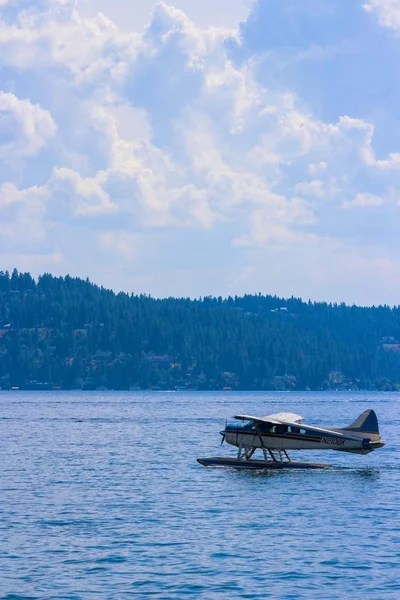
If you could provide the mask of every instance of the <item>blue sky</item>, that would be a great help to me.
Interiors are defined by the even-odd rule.
[[[0,0],[0,267],[87,277],[108,287],[163,296],[229,295],[258,292],[363,304],[399,304],[400,276],[400,0],[172,0],[163,3],[150,0]]]

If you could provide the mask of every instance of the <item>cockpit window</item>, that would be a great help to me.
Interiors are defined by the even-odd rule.
[[[288,431],[288,427],[285,425],[274,425],[270,428],[269,432],[274,433],[280,435],[286,434]]]
[[[248,421],[250,422],[246,422],[243,428],[247,431],[256,432],[256,425],[254,421]]]

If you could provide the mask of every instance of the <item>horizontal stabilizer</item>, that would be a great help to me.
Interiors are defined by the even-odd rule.
[[[375,434],[379,434],[379,429],[377,417],[375,411],[371,409],[368,409],[361,414],[349,427],[344,428],[344,430],[366,433]]]

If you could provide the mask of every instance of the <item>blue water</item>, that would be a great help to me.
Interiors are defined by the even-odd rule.
[[[305,599],[321,597],[400,599],[400,409],[400,393],[286,393],[40,392],[0,392],[0,598],[6,600],[39,599],[98,600],[203,598],[208,599]],[[285,410],[301,413],[310,424],[345,426],[367,408],[376,409],[386,447],[367,456],[347,455],[336,452],[292,453],[296,458],[334,463],[330,471],[288,471],[260,473],[204,468],[195,461],[198,456],[234,455],[234,448],[218,445],[225,418],[239,412],[263,414]]]

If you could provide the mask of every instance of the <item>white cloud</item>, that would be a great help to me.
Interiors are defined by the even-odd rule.
[[[343,203],[343,207],[347,208],[358,207],[380,207],[385,203],[385,199],[380,196],[368,193],[358,193],[352,201]]]
[[[312,180],[310,181],[300,182],[296,184],[295,189],[296,194],[305,197],[313,197],[322,200],[330,200],[340,192],[340,189],[338,189],[333,181],[325,182],[321,180]]]
[[[44,221],[46,210],[47,190],[36,186],[23,190],[19,190],[11,183],[3,183],[0,188],[0,253],[8,252],[14,250],[22,251],[24,248],[31,251],[43,244],[45,237],[45,226]]]
[[[53,196],[52,204],[57,203],[57,211],[65,216],[68,212],[72,212],[76,216],[85,216],[111,212],[117,209],[112,202],[109,196],[103,187],[107,179],[107,174],[104,172],[99,172],[94,178],[84,178],[74,171],[64,167],[56,168],[46,187]]]
[[[55,134],[56,130],[56,126],[52,117],[48,110],[44,110],[37,105],[32,104],[29,100],[22,100],[10,93],[5,93],[0,91],[0,156],[9,160],[15,157],[27,157],[36,155]]]
[[[303,199],[294,197],[290,202],[283,197],[272,195],[267,205],[258,207],[251,212],[250,219],[250,235],[241,237],[233,241],[236,246],[245,246],[260,245],[265,247],[269,244],[284,246],[288,244],[296,244],[310,237],[315,238],[315,234],[304,233],[301,228],[302,225],[309,225],[315,222],[313,213]]]
[[[314,176],[320,174],[318,173],[324,172],[327,168],[327,163],[323,161],[318,162],[320,163],[311,163],[308,167],[308,172],[312,175]]]
[[[379,167],[381,169],[396,169],[396,170],[400,169],[400,153],[390,153],[387,159],[378,160],[374,161],[375,166]]]
[[[174,6],[184,11],[193,22],[200,28],[215,27],[235,27],[247,17],[252,0],[174,0]],[[130,3],[125,0],[102,0],[81,0],[79,6],[80,11],[87,17],[93,17],[100,12],[108,15],[118,26],[123,31],[134,31],[141,32],[149,22],[154,4],[154,0],[135,0],[134,11]]]
[[[364,9],[368,12],[374,13],[377,17],[379,25],[396,30],[400,30],[400,0],[369,0],[364,5]]]
[[[246,252],[264,253],[263,257],[279,254],[286,265],[283,270],[322,248],[327,260],[350,249],[354,258],[358,252],[341,230],[343,198],[355,198],[344,206],[375,206],[384,211],[387,187],[396,184],[400,152],[377,158],[374,146],[374,124],[347,114],[329,123],[315,116],[291,90],[260,84],[254,57],[236,64],[228,51],[229,44],[238,41],[238,34],[225,26],[200,29],[181,11],[162,2],[155,7],[150,26],[141,34],[124,32],[104,15],[82,16],[74,2],[58,0],[37,2],[13,2],[7,17],[0,25],[0,67],[6,75],[10,92],[0,94],[0,154],[9,160],[12,156],[18,163],[13,171],[0,172],[0,212],[3,241],[1,251],[6,256],[15,255],[18,241],[41,256],[56,257],[61,269],[76,268],[98,273],[98,254],[103,263],[116,259],[119,273],[130,272],[151,255],[154,272],[134,275],[151,286],[164,281],[154,275],[169,246],[176,252],[165,268],[186,258],[185,245],[197,243],[193,256],[204,256],[214,248],[215,261],[245,261]],[[261,272],[246,263],[241,278],[236,271],[231,279],[239,283]],[[310,281],[309,261],[303,259],[304,281]],[[226,264],[221,262],[214,284],[219,286]],[[386,261],[384,240],[378,258]],[[348,210],[346,224],[357,218]],[[207,264],[198,265],[199,273],[207,272]]]
[[[101,242],[107,251],[115,251],[121,255],[124,259],[133,260],[136,258],[136,252],[137,240],[136,236],[123,231],[114,231],[106,231],[101,234]]]

